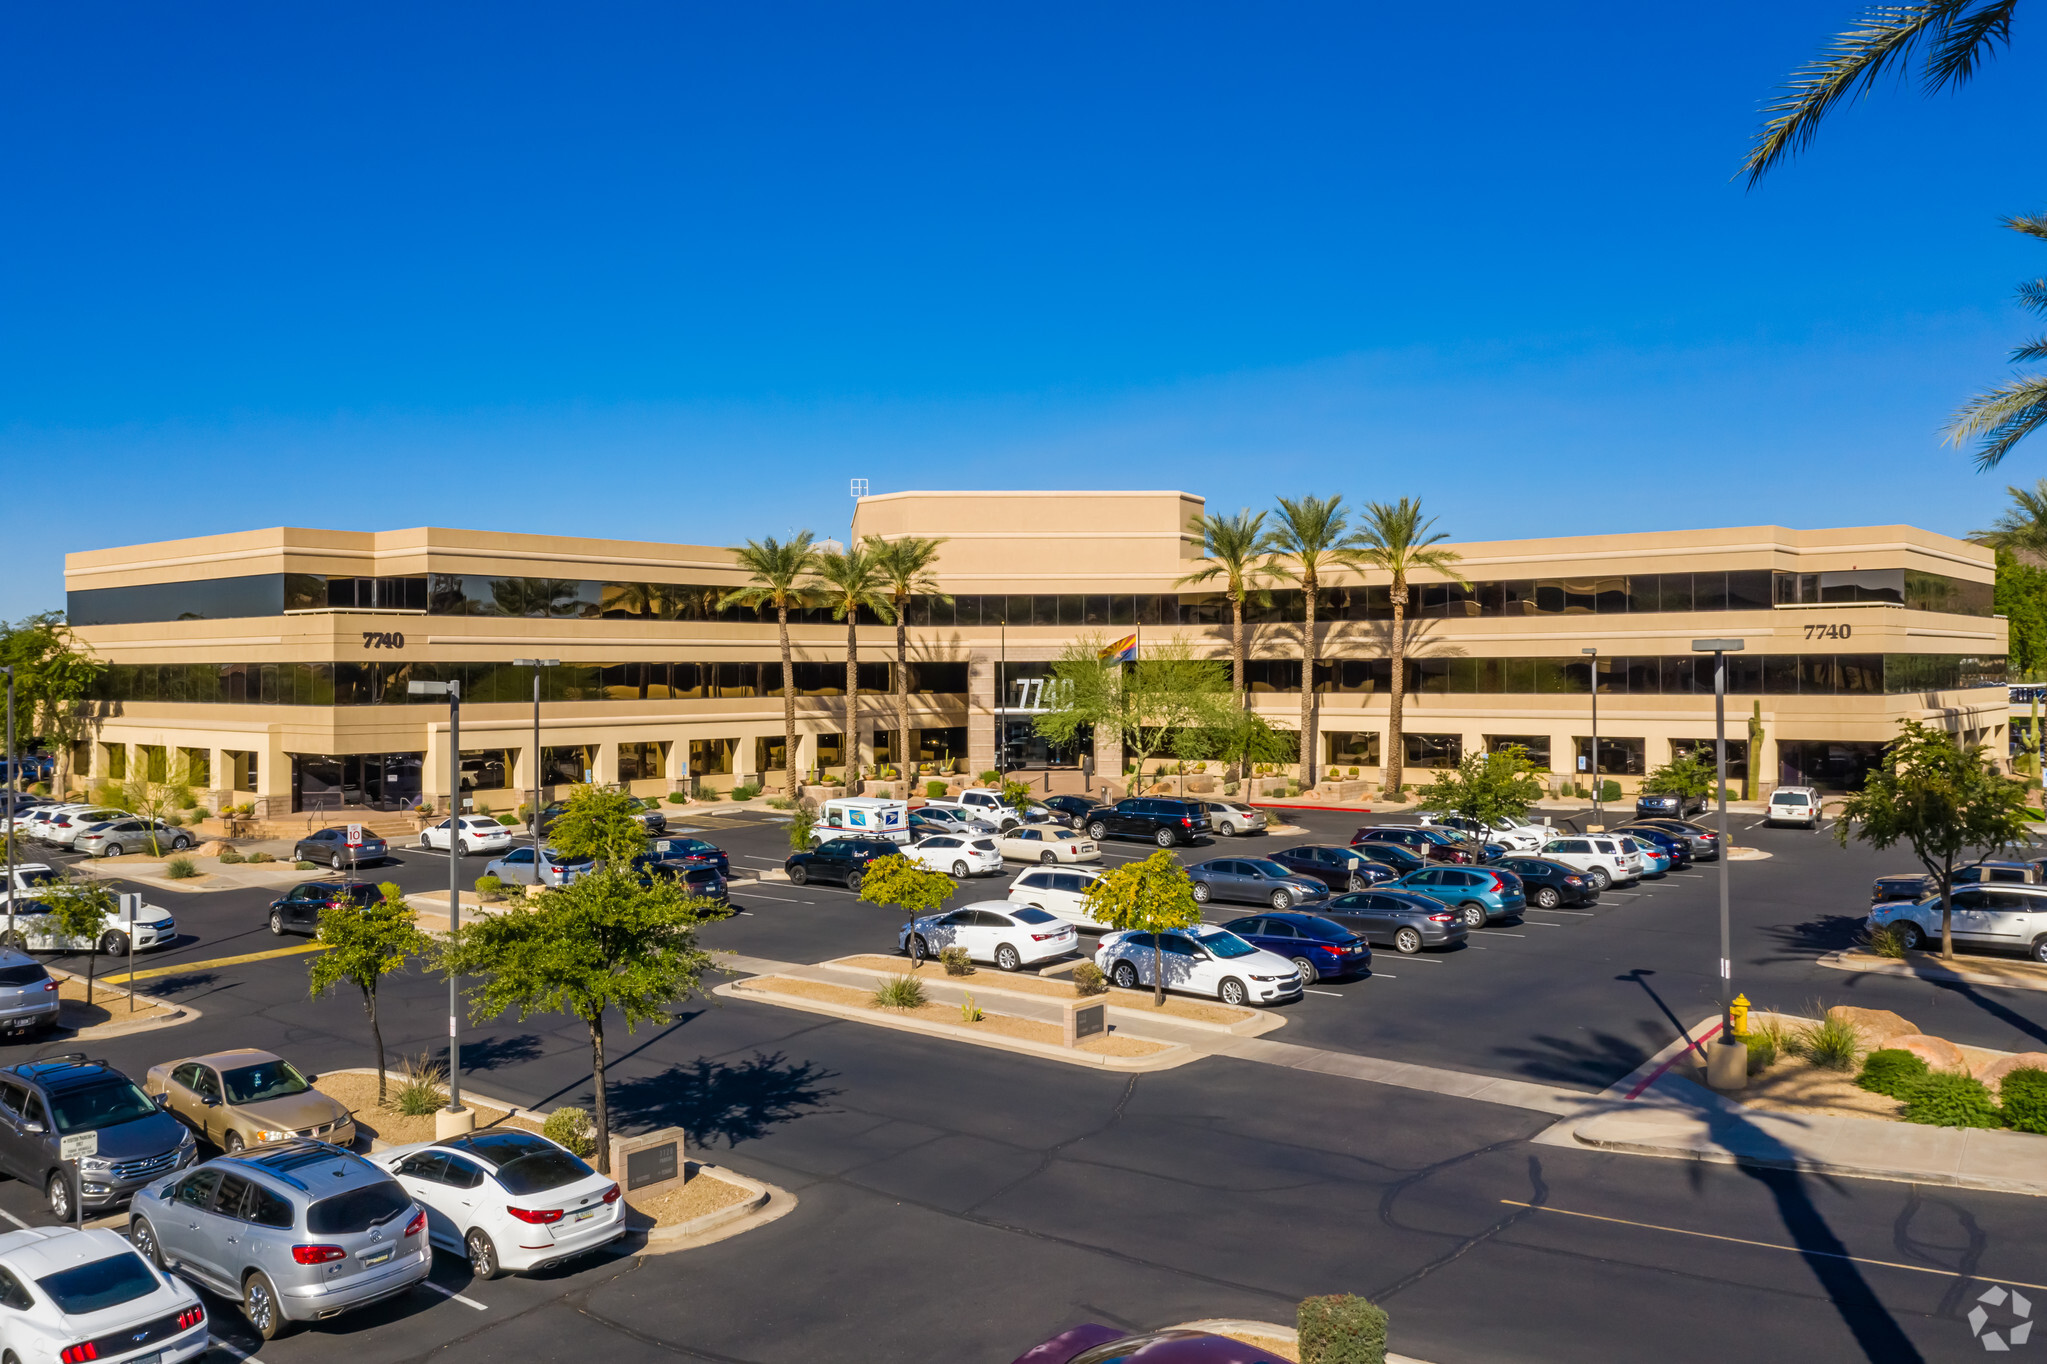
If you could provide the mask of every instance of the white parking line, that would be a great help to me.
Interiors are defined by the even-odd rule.
[[[1547,927],[1560,927],[1560,925],[1539,921],[1528,921],[1524,920],[1524,927],[1532,927],[1536,926]]]
[[[1304,987],[1304,993],[1310,993],[1332,997],[1340,998],[1344,997],[1341,993],[1315,989]]]
[[[430,1281],[422,1281],[419,1285],[477,1310],[488,1310],[487,1305]]]
[[[217,1349],[246,1364],[262,1364],[253,1354],[215,1336],[209,1335],[210,1348]]]
[[[767,862],[778,866],[787,859],[781,858],[777,858],[751,854],[741,854],[741,856],[751,860]]]
[[[30,1224],[11,1213],[0,1209],[0,1215],[16,1227],[24,1230],[30,1228]]]
[[[766,894],[761,892],[748,891],[742,892],[748,900],[761,899],[787,903],[799,903],[808,904],[816,902],[806,900]]]
[[[1576,911],[1538,906],[1526,906],[1529,911],[1571,915],[1581,917],[1595,917],[1592,911]]]
[[[1524,934],[1513,933],[1500,930],[1494,930],[1489,928],[1484,930],[1488,935],[1498,936],[1525,937]]]

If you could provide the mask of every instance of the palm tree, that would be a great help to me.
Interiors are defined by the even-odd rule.
[[[819,553],[813,546],[813,533],[806,529],[784,543],[767,536],[735,550],[736,565],[750,574],[749,584],[726,592],[719,602],[720,609],[730,605],[754,606],[771,605],[776,609],[779,630],[784,703],[787,794],[792,800],[798,792],[797,756],[792,652],[788,628],[789,607],[806,605],[812,591],[809,581],[818,568]]]
[[[893,682],[896,697],[898,749],[904,759],[909,751],[908,735],[909,703],[906,627],[910,598],[922,595],[949,603],[954,599],[941,591],[931,570],[944,539],[912,537],[886,541],[878,535],[869,535],[864,542],[875,562],[891,602],[891,616],[896,628],[896,657]]]
[[[1247,593],[1257,590],[1257,581],[1267,573],[1267,535],[1263,527],[1267,512],[1252,513],[1246,507],[1232,518],[1203,514],[1191,519],[1188,530],[1202,537],[1205,565],[1177,581],[1177,586],[1222,579],[1232,608],[1233,687],[1241,706],[1248,704],[1245,681],[1246,647],[1244,616]]]
[[[1277,523],[1266,539],[1266,551],[1275,556],[1266,571],[1300,583],[1305,607],[1302,658],[1300,729],[1300,768],[1303,786],[1314,784],[1313,675],[1317,657],[1316,618],[1317,601],[1322,573],[1340,568],[1357,569],[1361,541],[1350,528],[1340,495],[1325,499],[1309,495],[1298,499],[1278,498]]]
[[[2008,485],[2007,490],[2013,504],[1998,517],[1990,529],[1975,532],[1970,538],[1982,544],[1999,549],[2029,550],[2037,554],[2047,554],[2047,479],[2040,479],[2032,490]]]
[[[857,730],[858,660],[857,621],[863,607],[887,620],[892,618],[892,607],[884,596],[884,576],[872,550],[865,546],[855,546],[846,551],[821,552],[815,572],[820,584],[816,594],[831,606],[835,619],[843,619],[847,626],[845,703],[846,707],[845,732],[848,787],[850,791],[861,762]]]
[[[1951,418],[1944,432],[1946,443],[1957,446],[1972,438],[1980,438],[1976,460],[1978,471],[1995,467],[2010,450],[2047,420],[2047,375],[2022,375],[1969,399]],[[2047,311],[2047,279],[2021,283],[2016,292],[2020,306],[2036,312]],[[2038,239],[2047,240],[2047,214],[2004,218],[2005,226]],[[2015,364],[2047,359],[2047,336],[2015,348],[2008,357]]]
[[[1383,756],[1384,788],[1397,794],[1402,783],[1404,759],[1403,712],[1406,650],[1405,621],[1409,575],[1417,568],[1441,573],[1460,585],[1467,582],[1454,568],[1460,557],[1454,550],[1431,548],[1449,537],[1433,530],[1434,518],[1423,520],[1419,500],[1404,497],[1394,504],[1367,503],[1361,532],[1365,547],[1358,556],[1363,564],[1389,572],[1392,612],[1390,701],[1386,751]]]

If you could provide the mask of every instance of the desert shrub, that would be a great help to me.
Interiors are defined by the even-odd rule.
[[[593,1124],[589,1112],[577,1106],[563,1106],[550,1113],[543,1124],[542,1135],[564,1147],[579,1157],[592,1156],[595,1148]]]
[[[218,858],[219,862],[230,865],[243,863],[247,860],[243,854],[233,847],[227,847],[222,850]]]
[[[735,801],[744,801],[754,799],[762,789],[758,784],[746,783],[737,785],[733,788],[732,797]]]
[[[981,785],[985,786],[994,785],[1000,781],[1002,774],[996,770],[988,770],[979,774],[978,780]]]
[[[443,1106],[445,1099],[443,1088],[445,1073],[439,1064],[423,1054],[416,1058],[407,1058],[401,1065],[396,1093],[396,1108],[406,1116],[427,1116]]]
[[[486,874],[478,878],[474,884],[474,890],[480,899],[487,902],[500,900],[506,897],[503,881],[498,876]]]
[[[885,979],[878,979],[870,1000],[876,1007],[907,1010],[919,1008],[927,1001],[922,982],[913,977],[905,975],[895,975]]]
[[[807,807],[797,806],[794,811],[787,831],[789,846],[794,851],[807,851],[812,845],[812,834],[816,826],[816,813]]]
[[[316,869],[316,864],[310,861],[301,859],[294,864],[295,869],[301,871],[310,871]],[[260,860],[256,855],[252,855],[248,860],[253,861]]]
[[[30,793],[39,796],[46,797],[51,794],[51,786],[49,782],[35,782],[30,789]]]
[[[171,879],[189,879],[199,874],[194,860],[188,857],[173,857],[166,864],[165,875]]]
[[[1777,1063],[1781,1053],[1781,1030],[1758,1026],[1751,1029],[1743,1039],[1747,1045],[1746,1062],[1746,1073],[1753,1076],[1761,1073]]]
[[[1928,1076],[1929,1069],[1925,1061],[1915,1054],[1901,1049],[1881,1048],[1869,1054],[1855,1082],[1864,1090],[1903,1099],[1906,1090]]]
[[[245,861],[254,864],[268,863],[277,860],[272,854],[258,850],[246,855]],[[310,868],[311,863],[299,865],[301,870]]]
[[[1907,954],[1904,930],[1897,924],[1884,924],[1870,927],[1859,936],[1858,944],[1878,956],[1891,959],[1904,959]]]
[[[1385,1364],[1388,1314],[1365,1299],[1346,1294],[1309,1297],[1298,1304],[1297,1323],[1301,1364]]]
[[[164,823],[168,826],[174,828],[181,828],[186,822],[185,817],[177,812],[173,811],[164,815]]]
[[[783,796],[769,797],[766,803],[771,809],[782,810],[788,810],[792,808],[793,802]]]
[[[1903,1091],[1906,1106],[1899,1116],[1905,1121],[1930,1125],[1975,1128],[2002,1128],[2005,1120],[1984,1085],[1971,1076],[1950,1072],[1932,1072]]]
[[[2004,1118],[2010,1127],[2022,1131],[2047,1135],[2047,1072],[2030,1066],[2009,1071],[2002,1080],[2000,1090]]]
[[[1852,1027],[1840,1020],[1822,1017],[1821,1021],[1799,1031],[1795,1037],[1795,1050],[1815,1066],[1826,1069],[1843,1070],[1853,1067],[1860,1050],[1859,1041]]]
[[[955,945],[943,948],[939,954],[939,958],[948,976],[966,976],[974,973],[975,969],[966,948]]]
[[[972,995],[967,994],[960,1006],[962,1021],[966,1023],[976,1023],[984,1020],[985,1014],[974,1001]]]
[[[666,799],[669,804],[677,806],[689,804],[689,797],[685,792],[675,791],[668,794]]]
[[[1075,993],[1081,996],[1088,996],[1106,993],[1109,987],[1108,979],[1103,971],[1091,961],[1082,961],[1076,965],[1072,973]]]
[[[940,799],[945,797],[949,788],[946,782],[934,780],[926,783],[925,794],[928,799]]]
[[[720,793],[713,789],[703,788],[696,793],[694,799],[714,804],[722,799]],[[734,794],[735,798],[740,798],[736,787]]]
[[[1610,803],[1619,802],[1623,796],[1619,781],[1612,779],[1607,779],[1602,783],[1600,800],[1604,803]]]

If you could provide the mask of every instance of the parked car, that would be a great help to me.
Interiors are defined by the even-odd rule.
[[[82,1161],[83,1206],[88,1213],[117,1207],[157,1178],[194,1162],[197,1150],[192,1134],[155,1104],[129,1077],[106,1062],[73,1052],[0,1069],[0,1171],[44,1192],[51,1214],[65,1222],[75,1217],[71,1164],[59,1156],[62,1137],[97,1132],[98,1151]]]
[[[1717,861],[1719,857],[1719,836],[1716,830],[1692,821],[1670,818],[1638,819],[1623,827],[1631,828],[1654,828],[1662,830],[1684,840],[1694,861]]]
[[[1650,843],[1671,860],[1670,870],[1680,870],[1691,864],[1694,858],[1693,845],[1690,839],[1654,825],[1631,823],[1612,831],[1619,835],[1625,835]]]
[[[1556,831],[1547,824],[1539,824],[1512,817],[1486,822],[1455,813],[1418,812],[1413,818],[1424,827],[1441,829],[1478,844],[1498,843],[1506,852],[1528,852],[1538,848]]]
[[[1317,914],[1354,930],[1373,946],[1387,946],[1406,956],[1429,948],[1445,948],[1463,944],[1470,931],[1461,916],[1430,896],[1390,889],[1377,889],[1338,895],[1316,910]]]
[[[1401,844],[1369,841],[1351,845],[1351,850],[1372,864],[1391,868],[1397,877],[1433,864],[1429,858]]]
[[[1525,893],[1518,876],[1511,872],[1493,868],[1433,867],[1411,874],[1392,883],[1387,889],[1418,893],[1440,901],[1457,913],[1468,928],[1477,930],[1492,920],[1519,917],[1526,905]]]
[[[320,829],[294,844],[293,859],[323,863],[336,871],[381,863],[388,856],[389,848],[385,840],[367,830],[362,830],[362,844],[352,847],[347,844],[348,829],[345,825]]]
[[[1313,914],[1290,912],[1270,912],[1231,921],[1222,926],[1256,947],[1290,960],[1306,986],[1321,980],[1354,976],[1368,970],[1372,959],[1369,942],[1354,929],[1336,921]]]
[[[90,828],[113,821],[130,818],[129,812],[105,807],[57,806],[53,814],[29,825],[29,832],[45,844],[58,847],[71,847],[80,833]]]
[[[1354,835],[1350,845],[1375,856],[1367,845],[1391,844],[1402,847],[1429,862],[1474,865],[1481,859],[1481,850],[1475,845],[1440,831],[1413,826],[1383,824],[1360,827]]]
[[[1673,856],[1646,839],[1623,831],[1615,831],[1609,835],[1619,844],[1639,855],[1643,863],[1642,875],[1646,878],[1659,879],[1666,875],[1674,863]]]
[[[909,824],[912,838],[943,832],[972,836],[992,835],[998,832],[997,824],[981,818],[957,805],[938,802],[917,807],[909,812]]]
[[[603,1247],[626,1233],[625,1208],[619,1184],[561,1146],[537,1134],[509,1128],[496,1128],[437,1142],[395,1146],[373,1156],[426,1211],[430,1240],[449,1251],[465,1255],[475,1278],[487,1280],[506,1274],[548,1269]]]
[[[59,987],[42,964],[22,951],[10,948],[0,948],[0,1034],[10,1038],[47,1029],[56,1023],[60,1012]]]
[[[729,902],[729,883],[714,867],[696,865],[643,855],[634,858],[632,864],[640,873],[640,885],[650,885],[657,878],[679,882],[687,895],[723,904]]]
[[[14,881],[11,889],[32,895],[43,887],[61,882],[64,878],[56,869],[45,862],[16,863],[14,870]],[[0,894],[5,894],[6,890],[0,890]]]
[[[1281,1358],[1232,1338],[1180,1328],[1134,1334],[1090,1322],[1068,1330],[1036,1346],[1017,1358],[1012,1364],[1116,1364],[1120,1361],[1145,1364],[1281,1364]]]
[[[1021,824],[1025,826],[1034,825],[1053,828],[1075,829],[1079,827],[1080,820],[1061,809],[1035,802],[1026,806],[1019,812]]]
[[[1211,902],[1266,904],[1277,910],[1287,910],[1298,904],[1313,904],[1328,899],[1330,889],[1321,880],[1296,873],[1281,863],[1267,859],[1238,857],[1211,859],[1186,868],[1196,902],[1204,904]]]
[[[792,884],[802,885],[814,882],[842,885],[857,893],[863,883],[865,867],[877,857],[902,854],[906,849],[892,841],[875,839],[837,838],[824,842],[808,852],[794,853],[785,860],[785,870]]]
[[[1953,891],[1951,930],[1955,944],[1984,950],[2022,952],[2035,961],[2047,963],[2047,887],[2012,885],[1966,886]],[[1886,901],[1871,905],[1867,919],[1871,926],[1896,925],[1909,948],[1916,949],[1941,940],[1942,900],[1935,893],[1920,901]]]
[[[265,1340],[276,1339],[304,1320],[325,1319],[410,1290],[432,1272],[426,1213],[385,1169],[332,1144],[296,1139],[221,1157],[175,1178],[158,1180],[135,1196],[128,1227],[136,1250],[159,1266],[241,1303],[248,1322]]]
[[[492,816],[461,816],[460,821],[460,840],[459,855],[466,856],[476,853],[496,853],[508,850],[511,845],[510,829]],[[425,850],[447,851],[449,845],[451,820],[446,819],[421,831],[419,847]]]
[[[86,951],[95,944],[92,938],[63,934],[58,930],[51,907],[46,901],[26,894],[0,895],[0,940],[19,950],[57,952]],[[115,907],[104,915],[96,941],[99,954],[124,957],[131,951],[146,951],[167,945],[176,938],[174,916],[160,907],[137,901],[124,904],[117,899]],[[13,923],[10,937],[7,920],[11,909]]]
[[[1540,851],[1543,859],[1562,863],[1588,875],[1597,889],[1603,891],[1616,884],[1630,884],[1639,880],[1642,870],[1640,854],[1618,846],[1612,838],[1594,835],[1576,835],[1553,839]]]
[[[1072,819],[1077,827],[1085,822],[1086,816],[1101,803],[1089,796],[1066,793],[1044,797],[1041,803],[1048,808],[1059,811]]]
[[[1046,864],[1100,861],[1101,855],[1098,845],[1081,834],[1058,827],[1025,824],[1016,826],[993,839],[1001,856],[1013,860]]]
[[[1401,873],[1388,863],[1373,860],[1357,849],[1324,845],[1298,845],[1293,847],[1275,850],[1267,855],[1267,859],[1283,866],[1295,875],[1315,879],[1333,891],[1361,890],[1393,880]],[[1415,866],[1423,865],[1417,858]]]
[[[973,960],[991,962],[1003,970],[1013,972],[1025,966],[1059,959],[1075,952],[1078,940],[1075,928],[1043,909],[1027,904],[985,902],[944,913],[920,917],[898,930],[898,951],[931,958],[948,946],[962,946]]]
[[[1822,803],[1818,792],[1811,787],[1785,786],[1773,791],[1765,809],[1763,823],[1770,826],[1781,824],[1794,824],[1817,830],[1822,819]]]
[[[1635,811],[1637,818],[1664,816],[1680,818],[1690,814],[1703,812],[1708,804],[1704,793],[1657,792],[1642,792],[1636,802]]]
[[[1224,836],[1235,836],[1267,832],[1271,822],[1265,812],[1241,802],[1209,799],[1205,801],[1211,826],[1216,834]]]
[[[195,841],[187,831],[173,827],[161,820],[146,820],[135,817],[124,817],[83,828],[75,834],[70,845],[74,852],[97,858],[119,856],[129,853],[180,852],[192,847]]]
[[[1018,875],[1009,886],[1009,902],[1034,905],[1079,928],[1106,928],[1087,913],[1085,902],[1088,891],[1104,874],[1088,867],[1062,867],[1058,869],[1034,869]]]
[[[628,796],[628,814],[652,836],[666,831],[667,821],[659,801]],[[538,832],[544,839],[553,825],[567,810],[566,801],[554,801],[542,808],[538,823]]]
[[[1206,925],[1160,933],[1121,931],[1104,934],[1095,955],[1096,963],[1118,987],[1130,989],[1154,985],[1161,979],[1168,990],[1206,995],[1232,1005],[1265,1005],[1299,997],[1304,984],[1290,960],[1259,949],[1224,929]],[[1163,974],[1155,974],[1155,961],[1163,963]]]
[[[18,792],[10,793],[0,789],[0,832],[16,832],[15,825],[17,818],[21,821],[20,835],[25,839],[30,836],[27,821],[30,813],[55,803],[42,798],[23,794]]]
[[[728,853],[712,844],[699,839],[680,837],[653,839],[649,849],[663,860],[710,867],[727,879],[732,875]]]
[[[270,904],[267,913],[268,926],[273,935],[281,936],[287,933],[317,933],[321,912],[345,902],[361,907],[381,901],[383,896],[380,886],[372,883],[345,881],[310,881],[298,885]]]
[[[58,1364],[62,1361],[118,1361],[122,1364],[184,1364],[214,1349],[204,1305],[188,1285],[154,1271],[117,1231],[58,1226],[13,1229],[0,1236],[0,1300],[7,1357],[19,1364]]]
[[[942,833],[898,850],[910,860],[929,869],[946,872],[958,878],[1000,873],[1003,863],[993,835],[971,838]]]
[[[1919,901],[1931,895],[1936,891],[1936,879],[1930,875],[1922,873],[1907,873],[1879,877],[1872,883],[1871,904],[1892,901]]]
[[[1953,884],[2039,884],[2046,880],[2047,863],[2039,860],[1988,860],[1955,870]]]
[[[1597,902],[1600,893],[1587,874],[1560,862],[1536,856],[1517,856],[1503,859],[1496,865],[1500,869],[1511,872],[1521,879],[1528,904],[1539,908],[1550,909],[1565,905],[1589,905]]]
[[[47,842],[43,835],[45,825],[59,814],[72,810],[90,809],[94,807],[73,802],[36,801],[32,804],[24,797],[19,817],[21,824],[21,837],[28,841]]]
[[[522,885],[566,886],[595,870],[595,859],[589,856],[572,857],[544,845],[539,851],[539,861],[532,846],[516,847],[485,865],[483,874],[496,876],[503,882]]]
[[[1003,829],[1021,821],[1020,814],[1005,802],[1000,791],[992,788],[967,788],[961,792],[957,800],[959,806],[974,815]]]
[[[1136,797],[1122,800],[1111,806],[1098,806],[1087,816],[1087,831],[1098,843],[1109,837],[1144,839],[1165,848],[1189,843],[1210,834],[1210,825],[1204,804],[1200,801],[1158,797]]]
[[[333,1098],[313,1088],[317,1075],[302,1073],[281,1057],[266,1051],[244,1047],[160,1063],[147,1070],[142,1088],[173,1116],[186,1124],[198,1137],[232,1154],[243,1148],[298,1138],[316,1139],[346,1148],[354,1143],[356,1131],[351,1112]]]

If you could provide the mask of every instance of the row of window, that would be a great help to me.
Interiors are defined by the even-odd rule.
[[[2005,684],[2005,656],[1772,654],[1727,654],[1726,691],[1731,694],[1794,695],[1897,694]],[[1405,691],[1422,694],[1590,694],[1594,689],[1595,661],[1581,658],[1494,658],[1435,657],[1406,660]],[[1697,695],[1714,692],[1713,661],[1709,655],[1605,657],[1596,661],[1597,691],[1602,694]],[[1391,690],[1391,662],[1385,659],[1340,659],[1317,662],[1315,691],[1335,695],[1376,695]],[[1297,660],[1247,660],[1245,686],[1252,693],[1300,691],[1301,663]]]
[[[772,607],[720,607],[730,587],[454,574],[371,578],[275,574],[69,592],[67,606],[73,626],[273,615],[288,611],[334,608],[423,611],[438,615],[538,618],[756,622],[776,619]],[[1753,570],[1518,579],[1410,586],[1406,612],[1420,618],[1656,613],[1768,609],[1775,605],[1886,603],[1924,610],[1984,616],[1993,614],[1993,586],[1898,568],[1817,573]],[[1093,594],[920,597],[909,602],[909,624],[920,627],[1218,625],[1231,622],[1231,603],[1219,592],[1171,594]],[[1391,590],[1384,584],[1323,589],[1318,595],[1317,619],[1336,621],[1391,620]],[[1246,602],[1246,619],[1258,624],[1303,620],[1303,595],[1298,589],[1274,589]],[[791,608],[792,623],[832,624],[830,607],[811,603]],[[864,608],[856,617],[862,625],[884,623]]]
[[[1573,738],[1575,771],[1615,776],[1642,775],[1648,770],[1646,739],[1603,735],[1598,739],[1598,759],[1594,765],[1590,735]],[[1376,767],[1380,765],[1381,735],[1376,731],[1335,731],[1323,733],[1324,761],[1329,767]],[[1411,767],[1442,769],[1455,767],[1463,758],[1463,735],[1403,731],[1404,762]],[[1536,770],[1557,770],[1552,757],[1553,742],[1550,735],[1487,735],[1483,736],[1486,753],[1493,753],[1517,746]],[[1711,762],[1715,752],[1712,739],[1672,739],[1669,744],[1673,758],[1696,752]],[[1731,781],[1747,774],[1747,739],[1728,739],[1728,772]]]

